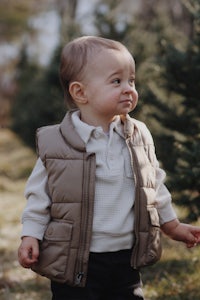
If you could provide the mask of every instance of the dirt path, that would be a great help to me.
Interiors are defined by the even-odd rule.
[[[17,136],[7,129],[0,129],[0,300],[27,300],[51,299],[47,289],[48,281],[35,275],[32,271],[21,268],[17,260],[17,250],[20,240],[21,225],[20,220],[21,214],[26,201],[23,195],[25,185],[27,178],[30,173],[36,158],[35,154],[21,142]]]

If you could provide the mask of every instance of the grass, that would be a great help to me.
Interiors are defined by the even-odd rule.
[[[25,202],[23,194],[26,180],[30,173],[36,159],[35,154],[20,141],[13,133],[6,129],[0,129],[0,299],[3,300],[45,300],[50,299],[49,288],[49,283],[47,279],[38,276],[31,271],[20,267],[17,258],[17,251],[20,241],[20,235],[21,227],[20,218]]]
[[[199,248],[197,247],[193,249],[187,249],[184,245],[174,241],[169,240],[168,238],[164,237],[163,240],[163,252],[161,261],[154,265],[155,266],[148,267],[148,270],[143,269],[143,280],[145,284],[145,290],[146,300],[190,300],[200,300],[199,280],[200,272],[200,267]]]
[[[21,229],[20,218],[21,214],[26,202],[23,195],[25,185],[27,178],[31,171],[36,159],[35,154],[28,148],[10,131],[6,129],[0,129],[0,300],[47,300],[51,299],[49,288],[49,281],[46,279],[37,275],[31,271],[20,267],[17,258],[17,251],[20,241],[20,233]],[[153,266],[145,268],[141,271],[144,285],[145,300],[200,300],[199,280],[200,276],[200,264],[199,247],[189,250],[182,244],[163,237],[163,253],[161,261]]]

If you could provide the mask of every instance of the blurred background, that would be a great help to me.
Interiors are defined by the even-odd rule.
[[[136,62],[136,86],[139,93],[139,103],[132,116],[144,121],[151,130],[155,141],[157,156],[167,175],[167,185],[172,193],[174,205],[181,220],[198,224],[200,209],[200,33],[200,0],[90,0],[28,0],[0,0],[0,299],[30,299],[51,299],[47,290],[48,282],[29,271],[19,267],[16,256],[17,248],[20,241],[20,216],[25,203],[23,195],[24,186],[36,159],[35,150],[35,129],[41,126],[60,122],[66,112],[58,74],[61,49],[67,42],[76,37],[84,35],[96,35],[118,40],[128,47]],[[163,258],[157,265],[144,270],[144,287],[147,299],[200,299],[200,292],[198,288],[198,279],[200,275],[199,249],[188,250],[183,246],[164,238]]]

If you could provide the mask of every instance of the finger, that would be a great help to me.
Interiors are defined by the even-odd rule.
[[[199,243],[200,241],[200,235],[195,234],[195,238],[197,243]]]
[[[30,260],[33,262],[37,262],[38,261],[39,253],[39,248],[37,245],[35,246],[30,250],[32,251],[29,251],[28,255]]]
[[[187,248],[192,248],[198,245],[198,243],[196,242],[193,243],[189,242],[191,243],[186,243]]]
[[[194,226],[192,226],[191,233],[197,237],[200,237],[200,227]]]
[[[30,266],[36,261],[31,259],[33,258],[30,257],[30,251],[32,251],[25,248],[20,248],[18,252],[18,259],[20,264],[25,268],[30,268]]]

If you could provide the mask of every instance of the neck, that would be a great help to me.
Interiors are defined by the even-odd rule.
[[[80,118],[83,122],[88,124],[89,125],[96,127],[102,127],[103,131],[106,133],[110,132],[109,131],[110,123],[114,120],[116,116],[114,116],[111,118],[99,118],[95,117],[95,119],[92,115],[92,117],[84,114],[81,112]]]

